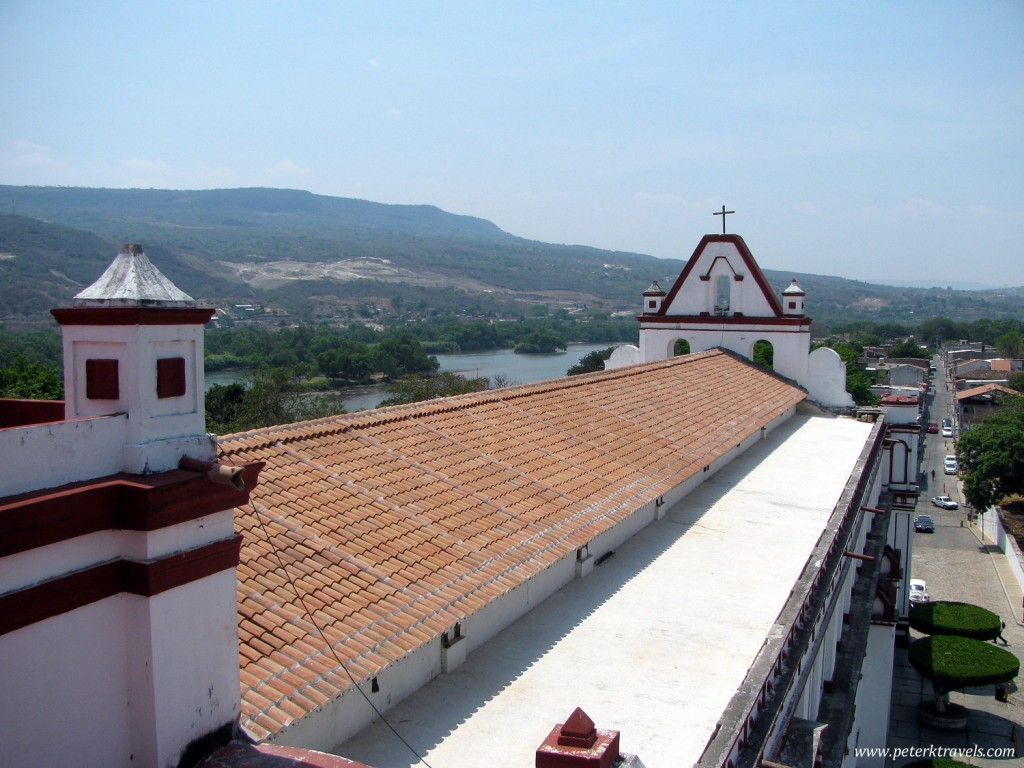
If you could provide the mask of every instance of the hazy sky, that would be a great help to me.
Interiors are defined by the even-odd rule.
[[[736,210],[727,227],[743,236],[763,267],[881,281],[924,280],[937,284],[1023,285],[1021,240],[1024,203],[1024,1],[900,2],[424,2],[217,2],[0,0],[0,184],[181,188],[283,187],[389,203],[424,203],[491,220],[508,232],[532,239],[687,258],[703,233],[721,231],[720,205]]]

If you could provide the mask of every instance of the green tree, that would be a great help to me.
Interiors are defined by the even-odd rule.
[[[988,417],[986,421],[963,433],[957,442],[957,453],[961,474],[964,480],[964,494],[968,502],[976,509],[982,512],[999,503],[1008,495],[1024,492],[1024,398],[1004,394],[1002,406]]]
[[[753,354],[753,362],[758,365],[773,370],[774,368],[774,349],[772,344],[765,340],[760,340],[754,343],[752,352]]]
[[[407,375],[391,386],[389,397],[381,402],[380,407],[412,403],[437,398],[486,390],[490,381],[485,377],[467,378],[452,372],[441,372],[441,373],[423,376],[419,375]]]
[[[949,710],[948,694],[952,691],[968,687],[1008,682],[1019,674],[1019,660],[1013,654],[989,644],[984,640],[994,640],[1000,634],[1001,622],[995,614],[979,606],[965,603],[941,601],[912,607],[909,616],[911,627],[931,635],[912,642],[907,656],[912,666],[923,676],[932,681],[935,712],[943,714]]]
[[[225,385],[215,384],[209,387],[205,395],[206,423],[206,429],[216,434],[225,434],[241,430],[239,424],[246,392],[245,387],[238,382]]]
[[[1024,357],[1024,334],[1017,330],[1013,330],[1005,333],[996,339],[995,344],[999,352],[1006,357],[1013,359],[1019,359]]]
[[[567,346],[567,342],[564,336],[553,330],[541,329],[531,333],[517,344],[513,350],[517,353],[550,353],[560,350],[564,350]]]
[[[673,356],[690,355],[691,348],[689,342],[685,339],[676,339],[673,348]]]
[[[948,696],[950,692],[964,688],[1010,682],[1019,672],[1019,661],[1012,653],[982,641],[955,635],[934,635],[916,640],[909,647],[908,658],[912,666],[923,676],[931,680],[934,692],[934,707],[936,712],[945,713],[949,707]]]
[[[910,358],[927,359],[929,355],[928,349],[922,349],[920,345],[911,336],[911,338],[892,345],[887,351],[886,356],[892,358]]]
[[[0,371],[0,397],[9,398],[51,400],[61,400],[63,396],[63,378],[59,371],[41,363],[30,362],[20,353],[13,353],[8,358],[7,364]]]
[[[614,347],[609,347],[605,349],[593,351],[583,356],[578,363],[570,367],[567,371],[568,376],[604,370],[604,362],[610,357],[614,350]]]
[[[219,434],[241,431],[323,417],[339,412],[335,405],[323,397],[310,394],[292,369],[260,367],[248,372],[245,384],[215,385],[206,394],[206,408],[207,428]]]

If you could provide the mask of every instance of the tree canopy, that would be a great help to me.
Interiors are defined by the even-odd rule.
[[[909,622],[911,627],[920,632],[931,635],[954,635],[983,641],[996,639],[1001,633],[1001,620],[995,613],[976,605],[966,603],[949,601],[935,601],[912,606],[909,613]]]
[[[1008,682],[1019,674],[1019,661],[1015,655],[997,646],[974,639],[952,635],[934,635],[916,640],[910,646],[908,656],[911,665],[923,676],[931,680],[937,697],[962,688]]]
[[[9,398],[51,400],[63,400],[63,379],[61,371],[41,363],[31,362],[21,353],[12,353],[0,369],[0,397]]]
[[[1008,395],[1002,407],[990,415],[985,422],[977,425],[963,433],[957,443],[957,454],[964,483],[964,494],[968,502],[977,510],[984,511],[1001,502],[1006,496],[1024,491],[1024,397],[1015,397]]]
[[[489,382],[486,377],[468,378],[453,372],[442,372],[425,376],[411,375],[404,377],[391,386],[389,397],[380,403],[380,407],[412,403],[437,398],[485,390],[489,388]]]
[[[578,363],[569,368],[566,375],[571,376],[586,373],[600,371],[604,370],[604,362],[610,357],[614,350],[614,346],[601,350],[596,350],[583,356]]]
[[[246,384],[212,385],[206,393],[206,427],[217,435],[323,417],[343,411],[326,398],[307,392],[296,369],[260,367],[247,372]]]

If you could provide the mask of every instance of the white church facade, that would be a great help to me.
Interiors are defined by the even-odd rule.
[[[774,371],[807,390],[812,401],[831,408],[852,408],[855,402],[845,389],[846,366],[834,350],[823,348],[811,351],[811,319],[805,315],[805,293],[795,280],[782,293],[782,301],[777,297],[742,237],[734,234],[709,235],[703,237],[678,278],[667,292],[655,281],[643,294],[643,311],[641,316],[639,346],[628,345],[618,348],[606,363],[606,369],[670,358],[674,355],[677,341],[686,341],[689,354],[716,348],[725,348],[753,360],[755,347],[759,342],[771,344]]]

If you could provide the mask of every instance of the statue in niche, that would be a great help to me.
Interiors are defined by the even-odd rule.
[[[714,309],[716,313],[721,313],[728,312],[730,308],[730,278],[724,275],[717,278],[716,285],[716,297]]]

